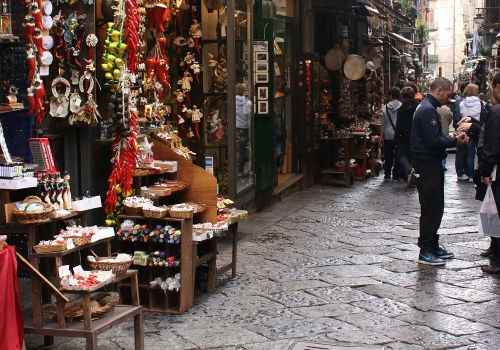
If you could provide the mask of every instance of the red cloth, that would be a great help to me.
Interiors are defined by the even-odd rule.
[[[5,350],[16,350],[22,348],[24,333],[24,323],[20,305],[19,288],[17,277],[17,262],[15,252],[15,247],[6,245],[0,253],[0,349]]]

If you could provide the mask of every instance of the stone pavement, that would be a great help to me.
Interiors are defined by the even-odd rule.
[[[473,200],[474,192],[472,183],[458,182],[453,168],[454,157],[450,154],[446,176],[446,209],[440,231],[442,244],[455,253],[456,258],[449,260],[445,267],[422,266],[417,263],[418,249],[415,243],[418,235],[419,203],[416,189],[408,189],[404,183],[383,183],[383,176],[356,183],[350,189],[317,185],[295,194],[266,210],[250,215],[249,220],[240,224],[238,275],[235,279],[219,278],[215,294],[196,291],[195,305],[182,316],[145,313],[145,349],[182,350],[201,349],[282,350],[289,349],[295,340],[331,344],[333,349],[465,349],[500,349],[500,278],[482,273],[479,266],[488,262],[478,255],[490,240],[477,233],[476,223],[480,202]],[[133,349],[133,327],[131,321],[99,336],[99,350]],[[56,338],[54,349],[84,349],[86,344],[81,340]],[[42,344],[42,337],[28,337],[28,348]],[[221,249],[221,260],[228,255]]]

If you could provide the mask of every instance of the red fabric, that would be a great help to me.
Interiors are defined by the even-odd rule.
[[[24,323],[21,311],[19,292],[19,287],[17,277],[17,262],[15,252],[15,247],[6,245],[0,253],[0,349],[5,350],[16,350],[22,348],[24,333]]]

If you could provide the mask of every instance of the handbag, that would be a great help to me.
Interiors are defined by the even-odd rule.
[[[478,228],[479,233],[482,233],[487,236],[494,237],[500,237],[500,219],[497,208],[491,185],[487,188],[486,193],[480,209]]]
[[[481,174],[479,167],[474,170],[473,175],[473,182],[475,186],[475,199],[478,200],[483,201],[488,187],[485,183],[483,183],[481,178]]]

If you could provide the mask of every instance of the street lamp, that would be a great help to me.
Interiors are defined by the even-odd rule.
[[[473,19],[476,24],[479,25],[483,24],[485,22],[485,18],[482,14],[478,12],[475,16],[474,19]]]

